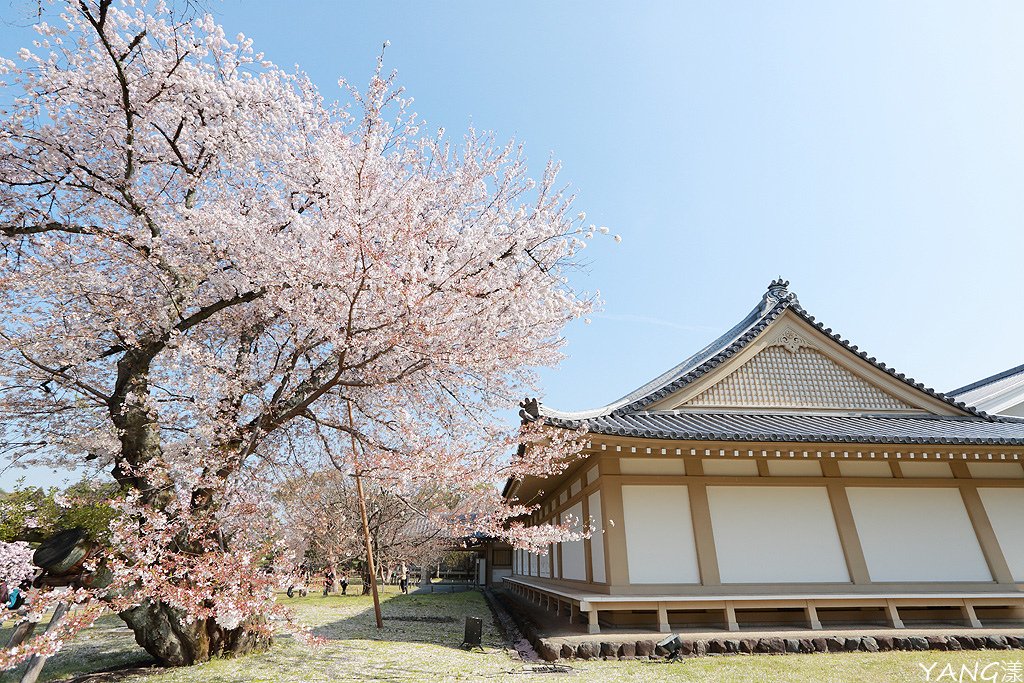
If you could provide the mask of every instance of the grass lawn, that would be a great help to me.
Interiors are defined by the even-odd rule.
[[[929,666],[938,662],[930,679],[934,682],[948,662],[958,673],[964,664],[970,669],[993,662],[1024,662],[1024,651],[848,653],[808,655],[707,657],[672,662],[652,661],[571,661],[574,673],[566,675],[523,676],[524,662],[508,656],[483,597],[476,592],[401,595],[389,585],[384,594],[385,628],[379,633],[375,627],[371,599],[363,596],[280,598],[294,608],[302,621],[330,642],[319,649],[306,648],[286,636],[277,638],[270,652],[233,660],[221,660],[185,669],[151,670],[116,679],[133,683],[239,683],[263,681],[493,681],[551,680],[640,681],[846,682],[927,681],[919,663]],[[115,616],[106,616],[48,663],[40,680],[61,680],[119,667],[147,665],[147,654],[135,645],[131,634]],[[484,616],[484,652],[460,651],[465,616]],[[1000,683],[1014,680],[1003,666],[989,668],[990,680]],[[6,643],[11,627],[0,629],[0,643]],[[0,680],[18,681],[21,672],[16,670]],[[88,677],[90,681],[113,679]]]

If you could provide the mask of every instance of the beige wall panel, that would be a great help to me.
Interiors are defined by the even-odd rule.
[[[576,496],[582,489],[582,483],[580,479],[577,479],[571,484],[569,492],[569,497]]]
[[[586,485],[588,486],[598,479],[599,470],[597,466],[594,466],[587,471],[586,476]]]
[[[709,476],[758,476],[758,471],[757,462],[751,458],[729,460],[725,459],[707,459],[702,461],[704,475]]]
[[[685,469],[683,460],[679,459],[635,458],[622,458],[619,463],[621,475],[685,475]]]
[[[892,469],[888,461],[842,461],[838,463],[840,474],[845,477],[864,477],[893,478]]]
[[[849,575],[826,488],[805,486],[795,487],[709,486],[707,490],[720,574],[722,583],[849,582]]]
[[[539,566],[539,576],[545,578],[551,578],[551,569],[554,550],[554,544],[549,544],[547,553],[538,556]]]
[[[959,492],[957,488],[847,487],[847,493],[872,582],[915,581],[992,581],[991,575]]]
[[[1019,462],[1001,462],[997,463],[979,462],[972,462],[967,464],[969,470],[972,478],[1024,478],[1024,469]]]
[[[1018,488],[1001,487],[999,488],[979,488],[978,491],[1014,581],[1024,582],[1024,489]]]
[[[770,476],[811,476],[818,477],[822,476],[822,470],[820,465],[817,461],[811,460],[768,460],[767,465]]]
[[[590,540],[591,550],[591,561],[592,581],[599,583],[606,582],[603,523],[600,491],[596,491],[588,497],[589,513],[594,527],[592,536]]]
[[[625,485],[621,487],[629,580],[632,584],[656,583],[700,583],[700,578],[695,547],[687,486],[662,485]]]
[[[900,460],[900,469],[904,478],[953,478],[953,474],[949,464],[945,462],[919,462]]]
[[[561,554],[562,578],[569,579],[586,580],[586,570],[584,552],[584,541],[582,540],[561,543]],[[582,508],[582,503],[578,502],[560,515],[561,523],[568,523],[571,517],[577,528],[581,524]]]

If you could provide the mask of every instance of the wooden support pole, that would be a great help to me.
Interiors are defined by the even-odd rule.
[[[592,606],[587,610],[588,618],[588,634],[599,634],[600,632],[598,610]]]
[[[358,461],[358,454],[351,403],[347,400],[347,407],[355,470],[355,478],[367,559],[377,628],[383,628],[383,623],[378,590],[375,567],[364,494],[361,479],[361,473]]]
[[[35,655],[31,658],[27,669],[21,679],[21,683],[35,683],[45,664],[48,658],[47,656]],[[69,609],[71,603],[59,602],[56,606],[45,633],[49,633],[55,629],[57,625],[65,615]]]

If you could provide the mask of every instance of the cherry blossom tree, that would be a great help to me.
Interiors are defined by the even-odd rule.
[[[594,230],[555,181],[559,165],[549,161],[536,181],[528,177],[522,148],[471,130],[458,141],[424,129],[403,93],[380,67],[362,91],[342,82],[344,104],[330,104],[303,73],[288,73],[265,59],[243,35],[232,39],[209,17],[181,17],[161,1],[68,0],[37,24],[38,41],[0,63],[6,106],[0,113],[0,415],[6,458],[106,470],[120,488],[110,550],[103,563],[112,580],[103,591],[83,586],[75,599],[108,601],[133,629],[139,643],[165,664],[185,664],[266,646],[274,618],[273,580],[258,565],[280,536],[254,522],[270,524],[268,474],[302,461],[359,472],[400,495],[429,483],[466,501],[462,525],[536,549],[570,530],[507,523],[528,509],[504,503],[493,485],[504,477],[556,472],[577,449],[579,434],[549,434],[537,425],[510,429],[498,413],[534,388],[534,368],[557,363],[564,325],[590,311],[595,299],[573,288],[567,279]],[[0,662],[0,667],[32,652],[31,644]],[[528,444],[520,458],[506,456],[519,443]]]
[[[285,536],[297,556],[314,558],[317,565],[330,569],[338,581],[341,565],[353,562],[365,562],[364,536],[353,477],[331,469],[291,478],[279,487],[277,496],[280,501],[287,530]],[[434,562],[459,543],[449,535],[450,517],[460,514],[460,501],[445,491],[429,485],[411,492],[393,493],[371,479],[366,492],[368,528],[379,576],[385,582],[404,565],[422,565]]]
[[[18,586],[24,581],[32,577],[36,569],[32,563],[33,550],[28,543],[19,541],[10,543],[0,541],[0,583],[5,583],[9,586]]]

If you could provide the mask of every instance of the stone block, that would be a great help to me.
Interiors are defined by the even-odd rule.
[[[545,661],[549,662],[553,662],[559,659],[560,653],[560,649],[553,645],[549,641],[541,639],[538,643],[536,649],[537,654]]]

